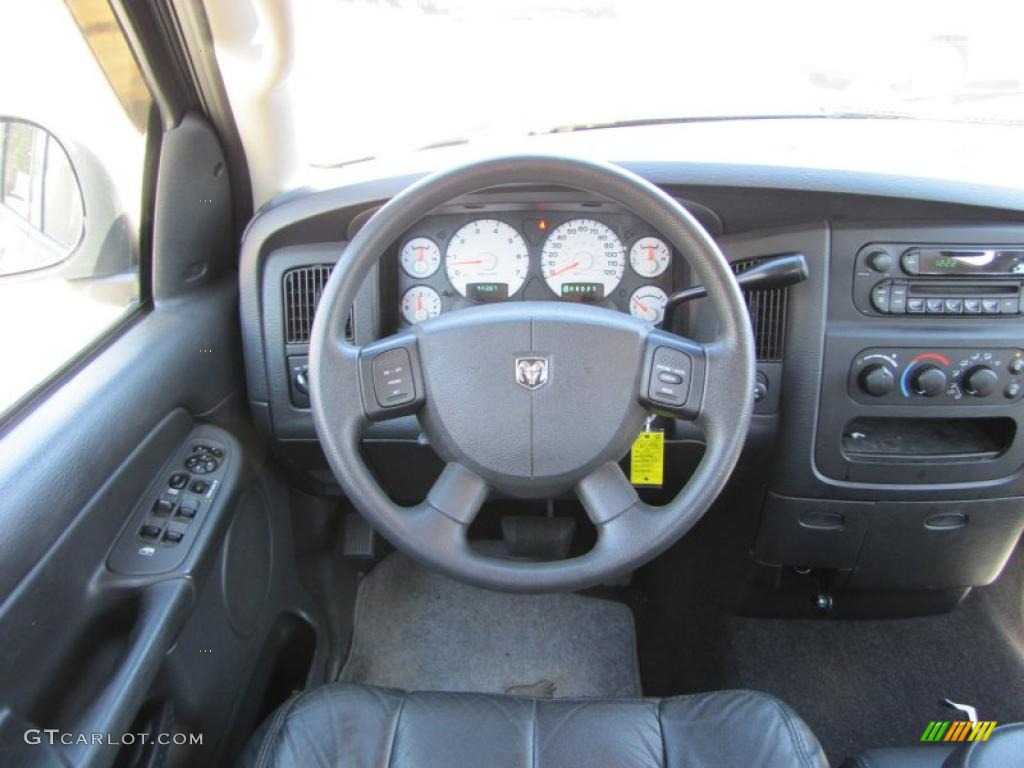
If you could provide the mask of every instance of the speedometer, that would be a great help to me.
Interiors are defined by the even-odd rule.
[[[478,300],[490,300],[512,296],[522,287],[529,269],[529,252],[525,241],[518,231],[505,222],[494,219],[479,219],[465,225],[455,232],[448,245],[445,262],[446,273],[454,288],[462,295]]]
[[[617,287],[623,276],[625,265],[625,255],[623,245],[617,236],[606,224],[590,219],[574,219],[560,225],[553,230],[544,244],[541,263],[543,276],[549,287],[558,295],[565,298],[574,298],[582,294],[594,299],[600,299],[609,295]]]

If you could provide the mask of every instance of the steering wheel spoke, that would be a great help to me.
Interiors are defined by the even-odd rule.
[[[426,394],[418,344],[415,334],[411,332],[402,332],[360,348],[358,354],[359,377],[364,412],[367,420],[380,421],[415,413],[424,403]]]
[[[575,492],[591,521],[600,528],[641,503],[638,494],[625,476],[619,465],[614,462],[608,462],[594,470],[577,483]]]
[[[669,417],[694,420],[700,417],[704,399],[704,392],[709,355],[707,347],[679,336],[655,329],[647,337],[641,372],[639,398],[641,403],[652,411]]]
[[[442,472],[428,493],[424,504],[460,525],[467,527],[473,521],[490,492],[490,488],[486,481],[474,472],[459,463],[452,462],[447,464]]]

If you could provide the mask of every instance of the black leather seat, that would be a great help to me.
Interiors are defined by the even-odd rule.
[[[383,766],[394,768],[444,768],[479,766],[483,768],[595,768],[743,766],[747,768],[828,766],[817,738],[788,706],[768,695],[746,691],[729,691],[661,699],[538,699],[466,693],[414,693],[337,683],[305,691],[284,704],[255,734],[240,762],[246,768],[337,768]]]

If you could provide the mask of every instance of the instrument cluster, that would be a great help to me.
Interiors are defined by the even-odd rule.
[[[425,218],[399,241],[397,252],[400,325],[408,326],[461,307],[484,303],[520,300],[559,300],[592,303],[630,313],[656,325],[661,322],[672,286],[673,252],[667,241],[637,217],[625,212],[595,212],[583,207],[577,210],[480,211],[476,213],[440,214]]]

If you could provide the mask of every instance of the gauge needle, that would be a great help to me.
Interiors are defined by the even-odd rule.
[[[416,308],[417,312],[421,312],[423,308],[422,303],[422,296],[421,294],[417,294],[416,300],[417,298]]]
[[[424,259],[425,248],[421,247],[416,249],[418,252],[417,261],[422,262]]]
[[[634,300],[634,302],[639,309],[643,312],[648,312],[648,307],[638,300]]]
[[[554,277],[572,269],[580,265],[580,261],[578,260],[573,262],[566,266],[552,272],[548,276],[549,278]]]
[[[480,264],[484,263],[482,259],[478,259],[474,260],[466,260],[462,261],[448,262],[449,266],[456,266],[467,265]]]

